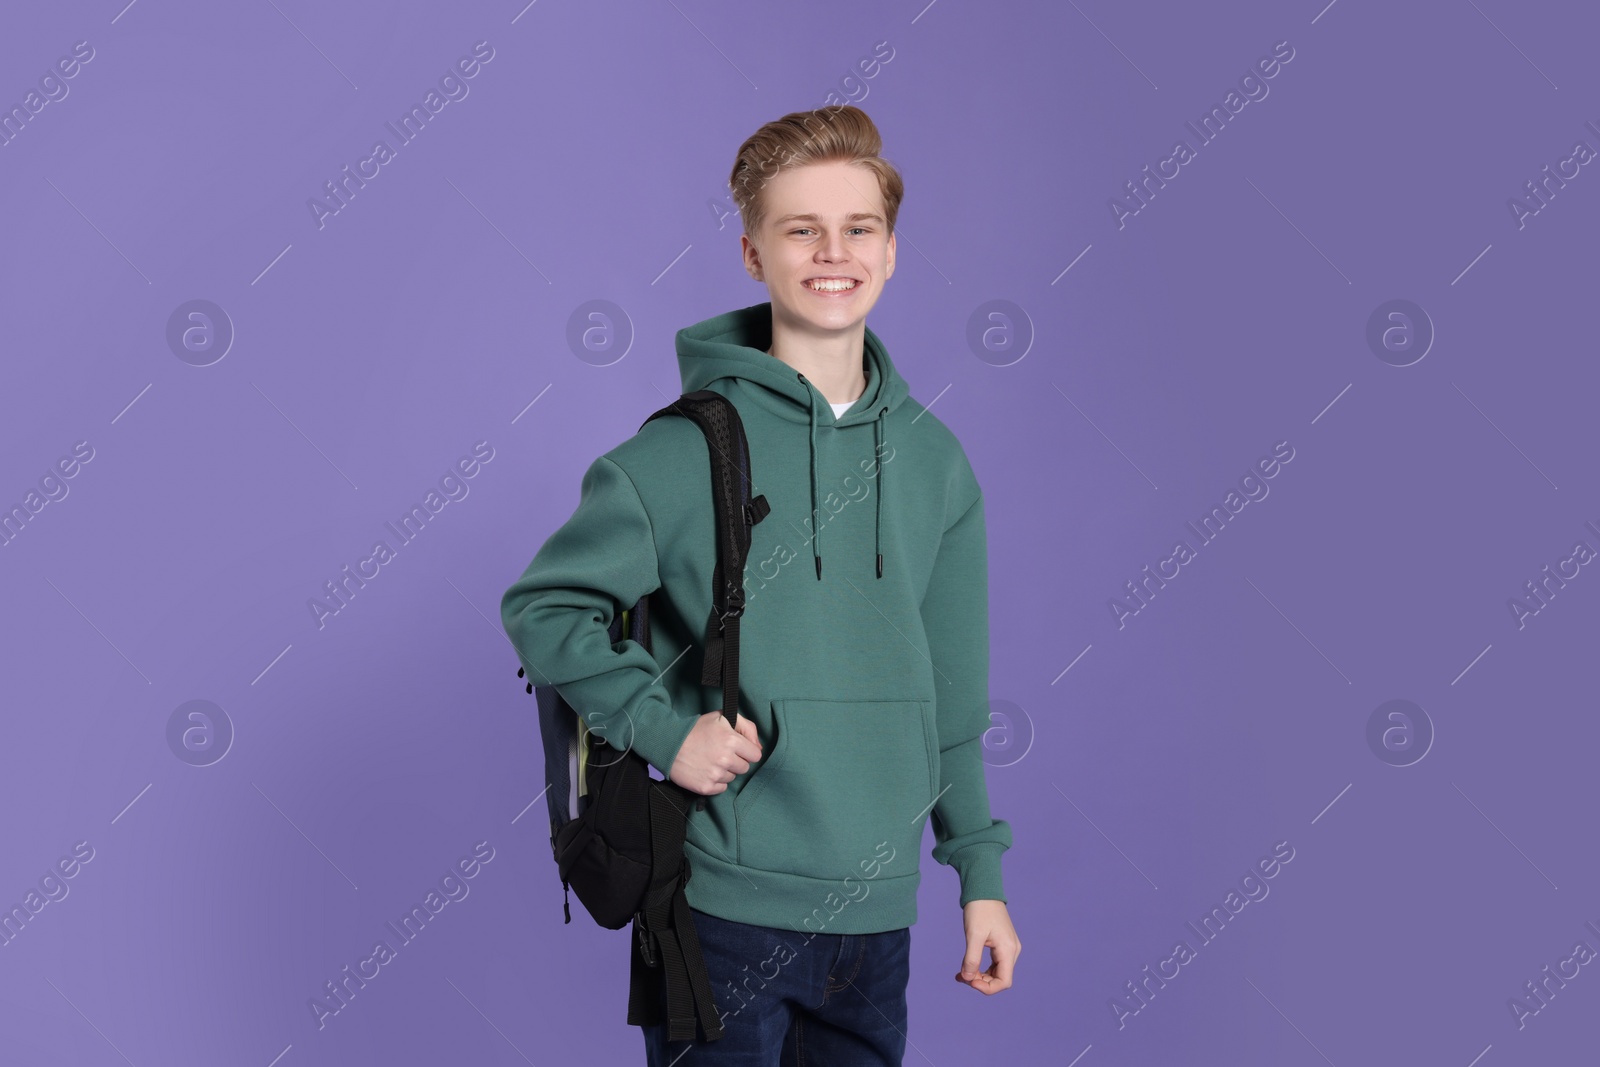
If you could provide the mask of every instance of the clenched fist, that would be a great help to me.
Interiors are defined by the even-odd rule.
[[[762,750],[754,723],[740,715],[736,715],[736,726],[730,728],[721,710],[702,714],[685,739],[670,769],[670,780],[687,790],[701,795],[714,795],[725,791],[733,778],[748,771],[751,764],[761,758]]]

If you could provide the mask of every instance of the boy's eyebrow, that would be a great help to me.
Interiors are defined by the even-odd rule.
[[[781,225],[795,221],[821,222],[820,217],[814,213],[807,213],[803,214],[790,214],[782,216],[776,219],[774,225]],[[846,222],[851,223],[862,221],[876,221],[883,224],[883,219],[879,214],[868,212],[855,212],[846,216]]]

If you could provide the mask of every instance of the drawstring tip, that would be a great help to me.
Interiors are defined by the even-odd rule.
[[[819,581],[822,575],[822,560],[820,555],[815,556],[816,575]]]
[[[883,572],[883,555],[879,552],[877,555],[877,577],[881,579]]]

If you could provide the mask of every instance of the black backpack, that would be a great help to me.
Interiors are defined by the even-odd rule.
[[[537,692],[553,855],[565,890],[571,888],[598,924],[612,930],[634,925],[627,1024],[641,1026],[661,1024],[660,993],[665,986],[670,1040],[695,1040],[697,1018],[709,1042],[723,1035],[684,889],[692,873],[683,852],[689,804],[703,811],[706,799],[666,779],[654,779],[643,756],[614,746],[589,728],[554,687],[527,685],[528,693]],[[706,630],[701,684],[722,688],[722,712],[732,728],[739,708],[739,622],[744,609],[743,575],[753,527],[770,512],[765,496],[752,497],[748,444],[735,406],[715,391],[695,390],[652,414],[644,422],[672,414],[694,420],[707,439],[716,522],[717,552],[712,609]],[[613,646],[627,636],[650,651],[650,594],[616,614],[609,629]],[[564,900],[565,921],[571,923],[570,903]]]

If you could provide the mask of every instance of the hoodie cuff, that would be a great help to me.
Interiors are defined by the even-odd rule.
[[[658,770],[664,779],[670,780],[670,770],[685,740],[697,722],[697,716],[669,708],[665,709],[650,708],[651,714],[634,714],[627,721],[631,726],[631,736],[627,738],[628,748]]]
[[[950,858],[949,864],[957,871],[961,887],[959,905],[964,908],[971,900],[990,899],[1008,902],[1004,893],[1000,855],[1007,846],[1000,842],[978,842],[961,849]]]

